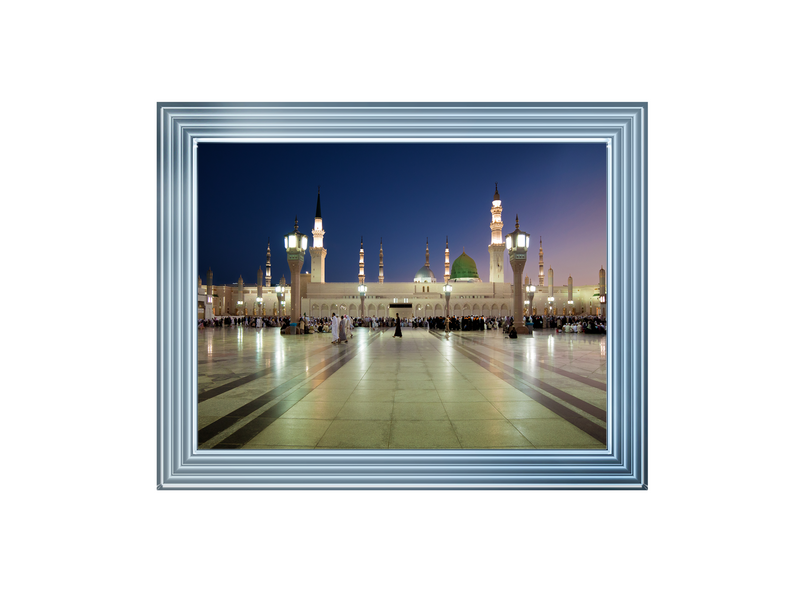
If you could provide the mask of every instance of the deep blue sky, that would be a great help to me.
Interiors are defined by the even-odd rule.
[[[553,266],[555,285],[564,284],[571,273],[575,285],[597,284],[599,270],[606,257],[606,146],[600,143],[198,143],[198,271],[204,283],[208,266],[213,270],[215,284],[235,283],[241,274],[246,284],[255,284],[258,268],[264,269],[269,237],[272,251],[272,279],[276,284],[282,275],[291,280],[282,237],[293,230],[296,214],[300,230],[312,238],[318,188],[320,184],[327,282],[357,282],[360,240],[363,235],[366,283],[377,282],[380,237],[383,241],[385,281],[410,282],[425,262],[425,241],[429,237],[431,270],[443,281],[445,238],[449,236],[451,263],[465,250],[476,261],[480,278],[488,283],[491,205],[497,181],[503,209],[503,236],[515,229],[515,215],[519,213],[520,229],[532,234],[525,273],[538,282],[538,240],[543,239],[546,284],[548,267]],[[512,272],[505,253],[505,282],[512,282]],[[310,270],[309,251],[302,272]]]

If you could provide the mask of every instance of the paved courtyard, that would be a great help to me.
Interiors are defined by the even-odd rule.
[[[557,333],[546,329],[511,341],[499,331],[450,333],[404,328],[402,340],[392,338],[393,328],[383,332],[357,328],[348,344],[332,345],[330,335],[282,336],[276,328],[221,327],[198,331],[198,448],[203,449],[484,449],[496,448],[555,449],[602,449],[606,447],[606,336]]]

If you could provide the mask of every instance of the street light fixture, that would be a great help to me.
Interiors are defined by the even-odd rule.
[[[446,316],[448,320],[450,313],[450,298],[451,292],[453,288],[451,284],[445,284],[443,290],[445,295],[446,301]]]
[[[300,312],[301,301],[300,272],[305,259],[305,254],[307,249],[308,239],[306,235],[299,232],[298,227],[298,220],[296,216],[294,231],[284,236],[284,241],[288,262],[291,272],[291,323],[298,321],[301,315]]]
[[[361,321],[365,315],[364,308],[364,302],[367,290],[367,286],[363,284],[358,286],[358,291],[360,296],[361,304],[360,311]]]
[[[514,275],[514,324],[517,334],[527,334],[529,329],[524,325],[523,316],[524,306],[522,297],[522,275],[527,258],[527,252],[529,245],[529,234],[519,229],[518,215],[517,214],[515,231],[506,235],[506,245],[509,255],[509,259]]]
[[[275,290],[279,303],[280,301],[280,306],[279,311],[281,316],[284,309],[284,297],[285,287],[280,285],[276,285]]]
[[[535,314],[532,303],[536,290],[536,286],[532,284],[526,285],[526,289],[528,296],[529,300],[529,304],[531,307],[531,317]]]

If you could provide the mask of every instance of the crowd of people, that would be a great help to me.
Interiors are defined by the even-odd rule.
[[[372,331],[395,328],[395,336],[401,337],[401,328],[424,329],[434,329],[440,331],[467,331],[498,330],[505,334],[509,334],[514,321],[513,316],[499,317],[471,316],[461,317],[456,316],[446,317],[442,316],[421,318],[360,317],[354,318],[347,315],[337,315],[333,313],[331,317],[317,318],[302,316],[294,324],[302,334],[321,333],[333,333],[333,343],[342,343],[353,337],[353,328],[369,327]],[[588,315],[586,316],[544,316],[525,317],[525,325],[533,329],[553,329],[558,333],[573,333],[606,334],[606,320],[598,316]],[[230,316],[218,316],[208,319],[198,319],[198,329],[214,327],[280,328],[284,329],[292,325],[290,317]]]

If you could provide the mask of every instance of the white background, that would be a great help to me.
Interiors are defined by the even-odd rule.
[[[383,3],[243,3],[181,2],[16,4],[2,12],[3,114],[2,180],[4,485],[2,591],[8,601],[309,601],[664,601],[783,601],[800,596],[801,542],[801,323],[801,102],[801,36],[794,3],[516,2]],[[649,101],[650,432],[648,492],[158,492],[155,487],[156,101]],[[237,228],[239,205],[233,204],[224,228]]]

